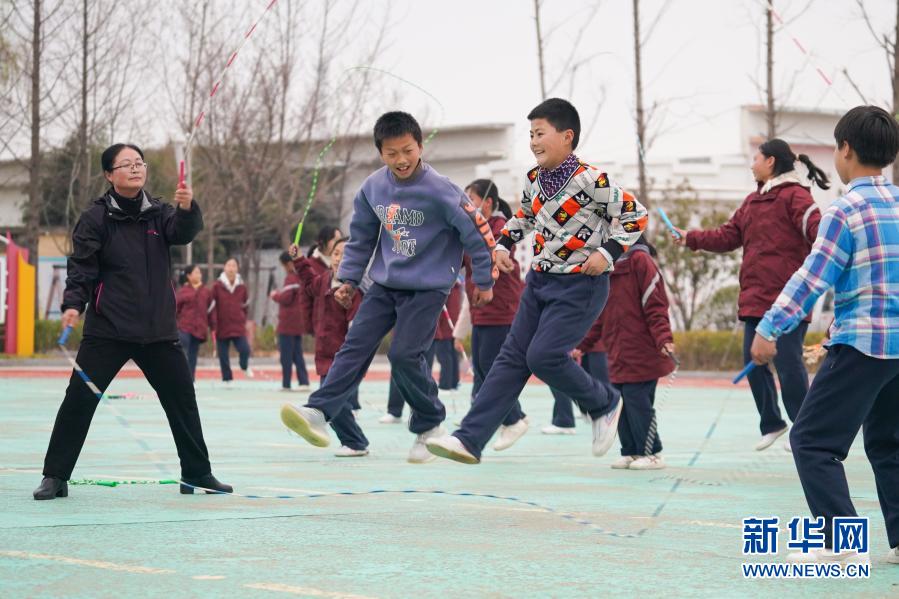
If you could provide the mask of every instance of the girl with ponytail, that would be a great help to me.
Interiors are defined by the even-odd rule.
[[[810,183],[826,190],[830,187],[827,175],[804,154],[796,155],[785,141],[775,138],[761,144],[753,156],[751,170],[758,188],[749,194],[728,222],[714,230],[679,230],[674,242],[692,249],[723,253],[743,248],[739,280],[738,318],[744,323],[744,363],[751,360],[750,350],[757,325],[792,275],[801,266],[817,236],[821,214],[810,193]],[[777,340],[777,354],[774,361],[788,418],[794,422],[808,389],[808,375],[802,356],[803,344],[810,317],[795,330]],[[771,370],[757,367],[747,376],[760,417],[761,439],[754,448],[760,451],[768,448],[789,429],[779,410],[777,390]],[[795,168],[800,162],[809,173],[803,177]]]

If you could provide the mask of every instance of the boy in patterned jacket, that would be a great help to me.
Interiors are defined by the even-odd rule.
[[[584,337],[603,309],[609,293],[609,273],[617,259],[642,235],[648,221],[647,210],[631,195],[610,181],[605,173],[579,160],[573,153],[578,144],[580,129],[579,114],[568,101],[553,98],[545,101],[530,112],[530,145],[538,165],[528,172],[520,210],[508,221],[496,248],[496,265],[506,272],[513,265],[507,250],[534,230],[534,261],[511,330],[461,426],[454,434],[429,439],[426,446],[434,455],[469,464],[479,463],[482,450],[511,409],[532,373],[571,398],[593,419],[593,455],[603,456],[614,442],[622,406],[619,393],[611,385],[596,380],[575,363],[569,354]]]

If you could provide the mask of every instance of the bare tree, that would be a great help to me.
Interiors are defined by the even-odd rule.
[[[197,143],[193,151],[194,187],[202,198],[207,227],[202,241],[205,246],[210,279],[216,248],[225,246],[241,256],[253,303],[258,302],[260,250],[266,247],[285,247],[291,239],[309,191],[320,140],[354,125],[363,109],[367,88],[359,85],[364,77],[354,82],[338,81],[342,86],[334,101],[324,101],[338,59],[345,51],[345,40],[354,36],[353,29],[359,22],[361,2],[323,3],[322,14],[311,14],[313,7],[294,0],[284,0],[277,5],[278,17],[258,30],[256,44],[265,46],[265,51],[243,52],[240,61],[233,63],[224,90],[216,95],[196,136]],[[191,48],[190,55],[181,59],[183,74],[177,77],[202,91],[211,88],[221,69],[224,44],[220,28],[210,25],[226,17],[216,16],[216,6],[203,4],[203,10],[184,14],[184,22],[201,42]],[[317,194],[326,196],[339,184],[350,160],[336,160],[348,148],[341,147],[320,169]],[[298,57],[314,53],[315,59],[306,79],[298,70],[304,63]],[[368,58],[373,59],[384,38],[385,25],[372,42]],[[193,125],[193,117],[183,118],[188,109],[181,107],[179,120],[188,128]],[[323,209],[341,204],[337,201],[316,203]],[[172,98],[184,96],[173,87]]]
[[[638,192],[640,200],[645,206],[650,207],[650,184],[646,164],[646,156],[656,138],[661,132],[661,121],[663,114],[663,109],[667,104],[676,99],[672,98],[662,101],[656,99],[649,108],[645,108],[644,99],[643,70],[643,49],[648,42],[670,5],[670,0],[666,1],[659,10],[653,20],[644,31],[641,25],[640,6],[640,0],[632,0],[635,77],[635,109],[634,116],[637,135],[638,183]]]
[[[544,38],[541,31],[541,16],[540,12],[541,6],[541,0],[534,0],[534,15],[536,34],[538,60],[539,78],[541,98],[544,101],[547,97],[547,93],[545,76],[544,55]]]
[[[650,206],[647,181],[645,157],[646,139],[646,115],[643,102],[642,67],[642,53],[643,41],[640,32],[639,0],[633,0],[632,4],[633,12],[633,26],[635,73],[635,116],[637,133],[638,155],[638,191],[640,200],[646,207]]]
[[[878,31],[862,0],[856,0],[860,12],[869,30],[884,52],[892,89],[892,101],[884,101],[884,105],[889,106],[893,115],[899,119],[899,42],[899,4],[899,0],[896,3],[896,17],[889,33],[882,33]],[[899,161],[895,161],[892,167],[892,181],[899,181]],[[856,84],[850,80],[853,86]],[[848,71],[846,75],[848,79]]]
[[[580,76],[584,69],[589,67],[598,57],[612,53],[599,51],[595,52],[584,52],[583,41],[593,24],[601,6],[599,1],[592,2],[588,7],[576,6],[569,15],[564,16],[549,27],[545,27],[542,17],[541,11],[544,0],[534,0],[534,15],[536,35],[539,80],[541,100],[553,94],[564,85],[567,87],[567,94],[569,98],[574,96],[578,84],[586,79]],[[559,63],[556,77],[547,83],[546,71],[547,67],[547,55],[551,39],[562,27],[572,23],[579,23],[573,32],[569,32],[565,47],[569,50]],[[588,137],[595,126],[606,96],[605,86],[601,84],[595,89],[589,91],[592,111],[582,111],[581,115],[590,114],[593,116],[582,123],[582,138]]]

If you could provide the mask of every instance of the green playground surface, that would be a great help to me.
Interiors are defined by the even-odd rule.
[[[757,415],[747,386],[706,385],[684,376],[658,394],[659,427],[668,469],[643,472],[610,470],[618,448],[602,459],[590,456],[590,428],[579,422],[576,436],[542,436],[539,429],[549,422],[553,402],[546,386],[529,383],[521,398],[532,425],[527,435],[506,452],[487,451],[481,465],[469,466],[441,460],[417,466],[404,461],[414,438],[403,426],[377,423],[386,404],[387,381],[363,382],[359,420],[371,442],[371,456],[353,459],[333,458],[332,449],[314,449],[282,427],[277,411],[284,401],[302,401],[304,395],[281,393],[273,381],[239,381],[230,390],[206,378],[198,382],[198,401],[215,474],[242,494],[293,498],[181,495],[174,484],[70,485],[68,498],[38,502],[31,497],[66,381],[61,376],[5,377],[0,369],[0,401],[3,411],[0,445],[0,597],[185,597],[208,596],[271,597],[594,597],[603,596],[740,597],[899,596],[899,567],[884,562],[888,547],[871,471],[859,439],[844,464],[859,515],[870,517],[871,568],[868,579],[744,580],[741,563],[783,563],[787,552],[787,520],[808,514],[791,456],[779,443],[761,454],[752,449],[758,438]],[[72,480],[142,481],[178,478],[178,461],[163,413],[145,380],[124,378],[114,381],[107,394],[127,396],[108,402],[131,426],[123,427],[109,406],[100,405]],[[780,516],[779,556],[743,556],[742,518]],[[449,427],[464,415],[468,382],[459,393],[445,395]],[[143,451],[132,433],[152,447],[160,466]]]

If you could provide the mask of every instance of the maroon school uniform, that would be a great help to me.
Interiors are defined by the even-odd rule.
[[[209,288],[202,286],[194,289],[190,283],[186,283],[178,291],[176,295],[176,317],[178,329],[202,341],[206,341],[211,318],[210,309],[212,302],[212,293]]]
[[[821,214],[807,188],[795,182],[787,182],[773,187],[765,193],[761,193],[762,186],[747,197],[728,222],[716,229],[704,231],[688,231],[685,244],[691,249],[718,252],[727,252],[743,247],[743,255],[739,276],[740,291],[738,303],[738,316],[742,319],[748,317],[761,318],[774,302],[790,277],[803,263],[817,235]]]
[[[219,340],[246,336],[246,327],[248,304],[248,290],[238,275],[234,287],[226,283],[224,272],[214,285],[212,290],[213,308],[212,313],[213,317],[214,329]]]
[[[494,326],[511,325],[519,306],[520,297],[524,286],[520,276],[519,265],[510,251],[510,256],[514,265],[514,270],[510,273],[500,273],[493,288],[494,300],[483,306],[475,307],[473,297],[476,287],[471,276],[472,271],[470,258],[466,253],[463,258],[463,264],[466,270],[465,285],[465,290],[469,301],[472,326]],[[494,238],[498,239],[506,222],[504,216],[498,215],[488,219]]]
[[[308,320],[305,314],[305,293],[303,293],[301,280],[296,273],[291,272],[286,275],[282,287],[276,291],[272,299],[278,304],[278,316],[277,335],[298,336],[306,334]]]
[[[303,291],[300,295],[300,306],[302,334],[314,334],[313,296]],[[301,256],[294,260],[294,266],[298,273],[301,263],[308,263],[306,268],[311,268],[313,275],[317,276],[326,272],[330,272],[330,267],[317,254],[312,257],[307,257]]]
[[[323,378],[329,370],[335,356],[345,340],[349,325],[355,315],[362,300],[362,293],[358,289],[354,295],[351,307],[347,309],[340,305],[334,297],[334,290],[332,273],[330,269],[316,274],[314,265],[318,260],[307,258],[302,258],[294,261],[304,294],[309,298],[313,309],[312,323],[315,340],[315,359],[316,373]]]
[[[613,384],[636,383],[657,380],[673,371],[674,365],[672,359],[661,354],[664,345],[673,342],[669,318],[669,305],[660,271],[644,245],[637,244],[618,260],[610,276],[610,294],[606,305],[594,328],[598,329],[603,343],[607,350],[610,380]]]

